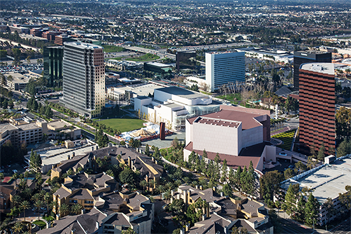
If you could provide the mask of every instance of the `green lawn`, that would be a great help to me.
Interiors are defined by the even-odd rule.
[[[152,54],[148,53],[143,55],[142,56],[130,58],[128,58],[125,60],[132,61],[141,62],[141,61],[145,62],[155,60],[160,58],[159,56]]]
[[[121,52],[126,50],[122,47],[115,46],[111,45],[102,45],[104,49],[104,52],[106,53],[117,52]]]
[[[291,146],[293,141],[293,139],[296,129],[282,133],[271,136],[274,138],[279,139],[283,141],[283,143],[284,144],[277,146],[286,150],[291,150]]]
[[[129,58],[122,57],[118,57],[112,59],[116,60],[122,60],[123,58],[127,61],[144,62],[155,60],[160,58],[159,56],[152,54],[148,53],[141,56],[137,57],[127,57]]]
[[[121,132],[125,132],[141,128],[143,127],[144,120],[136,119],[127,119],[120,118],[116,118],[112,119],[105,119],[98,122],[104,124],[108,127],[112,127],[111,128],[120,130]]]
[[[35,224],[41,228],[42,229],[46,228],[46,223],[44,221],[40,220],[37,220],[32,223]]]
[[[215,97],[229,101],[234,104],[238,104],[238,101],[242,100],[241,99],[241,95],[240,93],[236,93],[234,94],[230,94],[218,96]],[[236,98],[236,101],[234,101],[234,98]]]

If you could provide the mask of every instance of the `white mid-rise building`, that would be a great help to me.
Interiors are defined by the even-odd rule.
[[[223,85],[239,82],[245,82],[245,52],[225,52],[221,53],[215,52],[210,53],[206,53],[205,57],[206,69],[206,82],[210,87],[211,93],[218,89]]]
[[[95,117],[101,115],[102,109],[105,105],[105,71],[103,47],[93,44],[77,42],[64,43],[63,74],[63,96],[62,103],[67,107],[87,117]]]
[[[154,90],[154,97],[139,96],[134,98],[134,109],[139,112],[140,117],[155,123],[165,122],[166,128],[176,130],[185,130],[185,122],[187,118],[219,111],[219,102],[213,101],[211,97],[203,94],[177,87],[158,88]]]

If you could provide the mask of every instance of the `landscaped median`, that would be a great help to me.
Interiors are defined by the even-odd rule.
[[[286,150],[291,150],[291,147],[293,140],[296,129],[294,129],[286,132],[280,133],[272,136],[272,138],[275,138],[280,140],[284,142],[280,145],[278,146]]]

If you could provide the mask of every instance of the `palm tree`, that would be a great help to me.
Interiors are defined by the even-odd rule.
[[[36,200],[34,204],[34,205],[38,212],[39,213],[41,208],[43,207],[43,203],[42,200]]]
[[[69,211],[69,206],[66,204],[62,204],[60,208],[60,214],[62,217],[68,214],[70,210]]]
[[[82,207],[80,204],[77,203],[71,206],[71,212],[75,214],[77,214],[81,213]]]
[[[14,232],[20,233],[23,229],[23,226],[21,222],[16,222],[13,228]]]
[[[48,191],[44,196],[44,200],[47,208],[47,213],[49,211],[49,207],[51,200],[52,197]]]
[[[29,202],[25,200],[26,201],[24,201],[20,204],[20,208],[23,210],[24,214],[24,222],[25,220],[25,210],[30,208],[30,203]]]
[[[37,193],[33,195],[31,199],[33,202],[40,200],[40,195],[41,194]]]
[[[144,192],[146,185],[147,187],[147,183],[146,180],[142,180],[142,182],[141,180],[139,184],[143,189]]]
[[[17,187],[17,183],[18,175],[17,173],[14,173],[12,177],[13,180],[14,178],[15,183],[15,187]]]
[[[15,207],[16,206],[17,206],[21,203],[22,199],[19,195],[15,195],[14,197],[13,195],[12,201]]]

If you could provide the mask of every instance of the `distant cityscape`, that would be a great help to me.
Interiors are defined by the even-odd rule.
[[[347,233],[351,232],[351,184],[350,179],[351,145],[351,3],[347,1],[225,1],[159,1],[155,0],[129,1],[102,0],[96,1],[6,1],[1,1],[0,26],[0,233],[43,233],[193,234]]]

